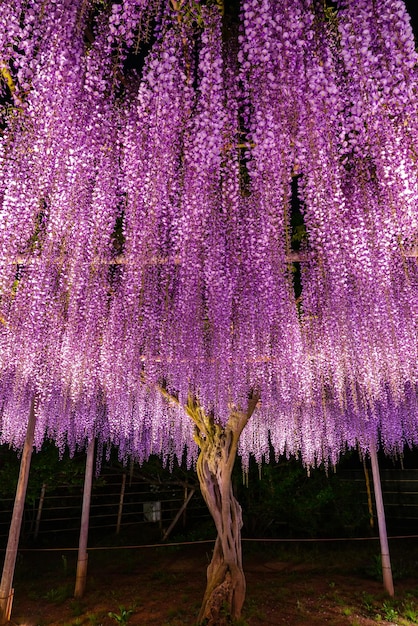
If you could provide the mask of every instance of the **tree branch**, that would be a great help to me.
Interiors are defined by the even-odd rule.
[[[1,59],[0,62],[0,72],[3,79],[6,83],[12,95],[15,91],[16,87],[12,77],[9,70],[6,65]]]

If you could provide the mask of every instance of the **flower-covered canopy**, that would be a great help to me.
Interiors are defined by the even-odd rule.
[[[241,437],[241,454],[259,459],[273,447],[275,454],[300,452],[306,464],[337,457],[346,444],[366,447],[379,436],[386,450],[418,442],[418,267],[418,177],[417,58],[410,22],[402,1],[243,0],[236,15],[237,3],[206,0],[4,0],[0,13],[1,128],[0,133],[0,374],[1,442],[22,445],[31,399],[36,396],[38,446],[46,435],[71,448],[92,437],[118,446],[121,454],[143,460],[151,453],[181,457],[185,448],[190,463],[196,454],[191,422],[181,407],[190,393],[223,424],[232,407],[244,406],[252,390],[259,390],[261,403]],[[295,215],[303,216],[301,243],[295,244]],[[181,406],[166,401],[161,389],[178,398]]]

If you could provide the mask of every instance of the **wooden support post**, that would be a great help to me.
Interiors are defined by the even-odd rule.
[[[44,502],[46,489],[47,485],[44,482],[42,485],[40,497],[38,507],[35,525],[34,536],[35,539],[37,539],[39,531],[40,521]]]
[[[187,510],[185,506],[182,515],[182,523],[183,529],[186,528],[187,520]],[[183,497],[184,504],[188,498],[189,492],[189,490],[187,484],[184,487],[184,499]]]
[[[88,446],[87,453],[85,476],[84,485],[82,510],[80,534],[75,587],[74,598],[82,598],[84,594],[86,586],[88,557],[87,550],[91,494],[94,460],[95,440],[92,439]]]
[[[374,521],[373,510],[372,495],[370,483],[369,473],[364,456],[363,457],[363,467],[365,479],[366,488],[368,505],[369,519],[370,528],[373,530],[374,528]]]
[[[0,624],[6,624],[10,619],[14,589],[12,589],[20,533],[23,516],[26,493],[33,447],[36,418],[35,413],[35,399],[33,399],[31,404],[26,436],[20,465],[20,469],[13,511],[5,557],[2,576],[0,584]]]
[[[165,532],[162,538],[162,541],[165,541],[169,536],[175,526],[183,513],[186,510],[187,506],[195,492],[195,489],[191,489],[188,495],[184,501],[181,507],[177,513],[175,517],[168,528]]]
[[[117,522],[116,530],[116,534],[119,534],[120,530],[121,523],[123,510],[124,496],[125,492],[126,480],[126,476],[125,472],[122,476],[122,480],[120,496],[118,511]]]
[[[370,455],[372,471],[376,507],[378,523],[381,553],[383,580],[383,584],[386,592],[392,597],[394,596],[394,589],[389,550],[386,526],[382,492],[379,468],[377,456],[376,447],[373,442],[370,446]]]

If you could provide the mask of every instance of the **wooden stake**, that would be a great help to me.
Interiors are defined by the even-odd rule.
[[[117,522],[116,530],[116,534],[120,534],[120,529],[122,517],[123,509],[124,498],[126,482],[126,475],[125,472],[122,476],[122,480],[120,496],[118,511]]]
[[[43,506],[47,486],[45,482],[42,485],[41,491],[38,508],[36,519],[34,534],[34,538],[37,539],[39,532],[40,523]]]
[[[76,576],[76,581],[74,595],[75,598],[82,598],[84,594],[86,586],[88,557],[87,550],[89,523],[89,519],[91,495],[94,460],[95,439],[92,439],[88,446],[87,453],[85,476],[83,496],[81,523],[78,556]]]
[[[31,404],[26,436],[20,465],[20,469],[13,511],[6,550],[2,576],[0,584],[0,625],[6,624],[10,620],[14,590],[12,588],[14,574],[19,540],[29,474],[33,446],[35,425],[36,421],[35,410],[35,399],[33,398]]]
[[[374,517],[373,512],[372,495],[370,482],[369,473],[364,456],[363,457],[363,467],[365,479],[366,488],[368,505],[369,519],[370,528],[373,530],[374,528]]]
[[[374,490],[380,542],[383,579],[383,584],[386,592],[392,597],[394,596],[394,589],[389,550],[386,526],[384,509],[381,485],[380,475],[376,449],[374,442],[370,446],[370,455],[372,471]]]
[[[165,532],[162,538],[162,541],[168,540],[167,539],[180,518],[186,509],[188,504],[190,501],[195,492],[195,489],[191,489],[178,512],[168,528]]]

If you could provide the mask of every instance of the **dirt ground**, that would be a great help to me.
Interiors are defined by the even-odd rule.
[[[87,592],[81,601],[73,598],[75,563],[74,553],[47,552],[20,552],[15,582],[15,594],[11,624],[23,626],[108,626],[116,624],[134,626],[183,626],[194,625],[204,590],[206,566],[209,560],[213,543],[189,546],[133,549],[90,550]],[[247,582],[247,594],[240,626],[369,626],[376,624],[414,625],[418,622],[418,545],[404,542],[394,548],[392,563],[395,575],[395,599],[390,599],[384,592],[379,577],[378,544],[364,546],[356,542],[337,544],[244,544],[244,564]]]

